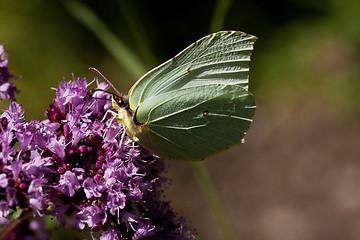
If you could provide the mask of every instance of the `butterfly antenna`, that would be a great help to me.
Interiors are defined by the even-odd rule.
[[[70,128],[70,130],[72,130],[80,118],[81,114],[82,114],[84,109],[85,109],[85,107],[89,107],[88,110],[91,106],[89,105],[87,106],[88,102],[86,99],[80,110],[80,114],[78,114],[74,122]]]
[[[90,67],[89,70],[95,72],[105,80],[111,87],[112,88],[114,89],[118,96],[121,96],[121,94],[109,80],[98,70],[96,68]]]

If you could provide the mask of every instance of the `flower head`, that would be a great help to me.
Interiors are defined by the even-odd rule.
[[[4,45],[0,45],[0,97],[3,99],[10,99],[14,100],[14,94],[18,91],[14,83],[9,82],[10,79],[15,77],[9,73],[8,66],[8,56],[4,49]]]
[[[24,112],[18,103],[11,102],[10,107],[0,115],[0,192],[0,219],[8,216],[10,209],[14,210],[18,207],[24,209],[31,208],[33,216],[51,215],[64,225],[68,223],[67,219],[77,219],[76,227],[80,229],[89,228],[94,232],[100,231],[100,239],[193,239],[186,236],[187,232],[182,219],[177,219],[171,209],[169,203],[160,200],[160,185],[165,179],[159,176],[164,167],[162,161],[138,145],[130,143],[127,136],[121,147],[119,145],[124,127],[116,122],[109,126],[110,119],[101,121],[106,111],[112,108],[109,99],[111,94],[101,91],[96,91],[93,98],[87,89],[88,84],[85,78],[75,78],[71,81],[63,81],[56,90],[54,102],[45,113],[48,119],[41,121],[33,120],[27,123],[22,116]],[[103,90],[107,90],[107,84],[97,82],[97,87]],[[107,134],[103,137],[104,132],[108,129]]]

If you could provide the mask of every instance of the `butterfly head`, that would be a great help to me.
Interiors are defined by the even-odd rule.
[[[118,110],[118,108],[124,108],[128,110],[129,108],[129,97],[127,95],[123,96],[124,95],[119,95],[113,94],[111,98],[112,104],[114,108],[114,109]]]

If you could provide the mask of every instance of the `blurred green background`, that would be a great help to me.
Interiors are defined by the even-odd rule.
[[[234,223],[239,239],[258,240],[311,240],[360,239],[360,150],[359,146],[360,130],[360,1],[350,0],[292,0],[174,1],[123,0],[115,1],[78,1],[94,12],[114,35],[122,41],[124,49],[115,47],[113,52],[98,39],[112,40],[106,31],[97,36],[77,19],[86,15],[73,1],[51,1],[39,0],[25,1],[1,0],[0,5],[0,40],[9,54],[11,72],[22,77],[14,82],[22,92],[16,97],[26,110],[27,119],[44,119],[44,113],[54,97],[53,89],[63,78],[72,79],[72,74],[90,79],[95,75],[87,70],[90,66],[98,68],[122,92],[126,92],[141,74],[172,57],[188,45],[211,32],[230,29],[244,31],[259,37],[252,58],[250,77],[250,89],[256,97],[258,106],[254,121],[248,133],[246,143],[210,158],[206,162]],[[165,197],[172,201],[175,212],[188,217],[190,229],[198,233],[199,239],[221,239],[219,231],[196,182],[190,166],[183,162],[168,162],[167,176],[173,181],[166,186]],[[124,65],[133,66],[133,59],[120,63],[114,53],[127,55],[127,51],[133,51],[141,67],[131,71]]]

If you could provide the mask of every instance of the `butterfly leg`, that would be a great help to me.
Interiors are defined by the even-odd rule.
[[[119,145],[119,148],[122,146],[124,138],[126,133],[125,129],[125,125],[121,136],[121,137]]]
[[[134,151],[135,148],[135,141],[132,141],[132,147]]]
[[[104,121],[109,113],[115,118],[117,115],[117,113],[111,110],[107,110],[104,116],[101,121],[102,123]]]
[[[126,133],[125,129],[125,125],[123,131],[124,132],[122,132],[118,148],[114,154],[111,156],[113,157],[117,155],[120,150],[123,143],[124,138]]]
[[[113,116],[111,120],[109,125],[107,127],[104,133],[103,137],[104,139],[108,131],[113,123],[113,122],[116,118],[117,117],[117,113],[113,112],[115,111],[107,110],[104,116],[101,121],[102,122],[104,121],[109,113]]]

